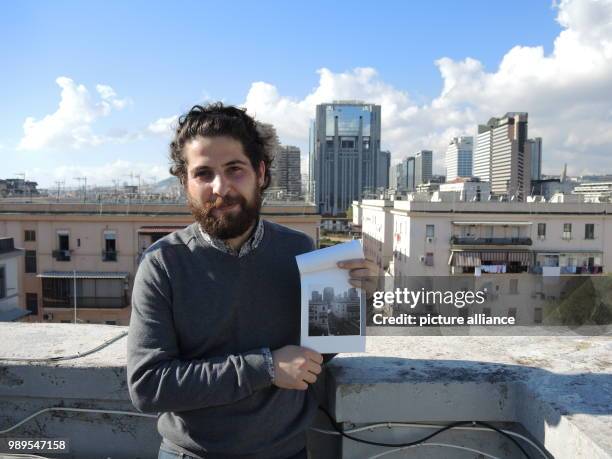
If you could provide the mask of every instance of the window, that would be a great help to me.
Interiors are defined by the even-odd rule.
[[[355,145],[355,143],[353,139],[341,139],[341,148],[353,149]]]
[[[33,230],[25,230],[24,233],[24,241],[36,241],[36,232]]]
[[[430,252],[427,252],[425,258],[425,265],[428,266],[434,266],[434,254]]]
[[[116,235],[115,231],[104,231],[104,242],[103,261],[117,261],[116,240]]]
[[[3,266],[1,267],[0,268],[0,298],[2,298],[6,297],[6,274],[5,267]]]
[[[435,237],[435,227],[433,224],[430,224],[426,225],[426,237],[431,237],[431,238]]]
[[[562,239],[566,240],[570,240],[571,239],[572,225],[571,223],[564,223],[563,228],[563,232]]]
[[[33,315],[37,315],[38,313],[38,298],[37,293],[26,293],[26,307]]]
[[[69,238],[69,234],[66,232],[61,232],[59,233],[58,234],[58,246],[59,250],[66,251],[70,250]]]
[[[57,231],[58,250],[53,251],[53,255],[56,261],[70,261],[70,252],[69,233],[66,231]]]
[[[542,308],[535,308],[534,313],[534,323],[538,324],[542,323],[543,319],[543,312]]]
[[[538,237],[542,239],[545,238],[546,234],[546,223],[538,223],[537,232]]]
[[[122,308],[127,306],[127,296],[124,291],[124,279],[77,279],[76,286],[77,297],[76,300],[77,307],[82,308]],[[74,280],[71,278],[42,278],[42,285],[43,292],[42,301],[43,308],[70,308],[74,307]]]
[[[114,320],[108,320],[104,322],[106,323],[104,324],[111,325],[116,325],[116,321]]]
[[[25,253],[25,273],[36,273],[37,271],[37,262],[36,251],[34,250],[26,250]]]
[[[510,294],[518,294],[518,279],[510,279]]]
[[[508,309],[508,313],[507,316],[516,319],[517,312],[517,308],[516,307],[512,307]]]
[[[589,239],[593,240],[594,238],[594,224],[585,224],[585,239]]]

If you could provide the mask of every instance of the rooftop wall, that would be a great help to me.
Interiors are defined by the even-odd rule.
[[[373,336],[368,338],[367,354],[341,354],[331,361],[321,396],[322,402],[344,429],[381,422],[444,424],[458,420],[488,421],[512,430],[517,430],[556,458],[612,459],[612,339],[603,337],[427,337]],[[0,360],[0,432],[42,409],[65,408],[113,410],[118,413],[95,413],[83,411],[47,411],[9,432],[0,433],[2,437],[61,437],[70,439],[72,452],[54,457],[86,459],[103,457],[120,458],[155,458],[161,440],[155,429],[155,418],[138,416],[128,397],[125,372],[127,327],[93,325],[0,323],[3,346],[0,357],[29,359],[82,353],[114,339],[99,351],[68,360],[31,362]],[[312,431],[309,440],[309,449],[313,458],[365,458],[390,450]],[[515,447],[499,435],[484,431],[455,430],[436,437],[437,442],[468,446],[505,458],[522,457]],[[427,427],[385,427],[365,429],[355,436],[389,442],[407,441],[432,431]],[[475,457],[447,447],[421,447],[412,450],[416,458],[435,457],[456,458]],[[321,414],[316,427],[330,431],[331,427]],[[533,457],[541,457],[533,447],[527,447]],[[386,457],[405,457],[398,454]]]

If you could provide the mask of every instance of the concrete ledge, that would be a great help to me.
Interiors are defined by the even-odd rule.
[[[468,420],[518,423],[556,458],[612,458],[612,342],[611,338],[537,337],[395,337],[368,337],[367,354],[347,354],[332,361],[328,388],[331,408],[337,421],[357,425],[388,421],[395,422],[448,422]],[[343,444],[344,457],[354,457],[347,454],[347,447],[357,455],[359,448],[349,441]]]
[[[394,337],[368,337],[367,354],[342,354],[331,360],[325,388],[330,412],[346,428],[379,422],[442,423],[458,420],[479,420],[499,423],[539,441],[554,458],[612,458],[612,339],[601,337]],[[126,341],[125,337],[93,354],[70,360],[50,362],[15,362],[0,360],[0,430],[5,429],[40,409],[56,406],[117,410],[136,413],[129,400],[126,384]],[[54,412],[42,414],[2,437],[66,437],[71,439],[73,454],[55,457],[96,458],[155,458],[161,439],[157,433],[155,419],[123,415],[87,413]],[[0,358],[41,358],[84,352],[127,331],[127,327],[85,324],[0,323],[0,334],[3,344]],[[340,457],[366,458],[384,450],[377,447],[365,447],[350,440],[340,441],[338,436],[312,434],[308,446],[314,458]],[[482,450],[503,458],[519,457],[514,446],[493,433],[470,434],[464,431],[452,431],[442,439],[450,443],[480,446]],[[418,428],[398,430],[386,428],[359,434],[364,438],[395,442],[417,438],[432,431]],[[423,448],[411,450],[410,457],[421,458],[443,457],[454,458],[475,457],[471,453]],[[321,415],[316,426],[331,429]],[[399,453],[385,457],[405,457]]]

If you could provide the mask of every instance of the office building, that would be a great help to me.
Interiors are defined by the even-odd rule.
[[[517,200],[522,201],[529,194],[531,173],[530,158],[530,148],[527,141],[528,129],[528,114],[523,112],[510,112],[499,118],[491,118],[487,124],[478,126],[477,144],[474,156],[473,174],[482,181],[490,181],[492,194],[505,197],[509,200]]]
[[[472,175],[473,136],[462,136],[460,137],[454,137],[450,142],[446,152],[446,177],[447,181],[452,181],[459,177],[471,177]]]
[[[542,171],[542,137],[535,137],[537,138],[527,140],[528,149],[530,154],[531,174],[531,180],[541,180]]]
[[[432,168],[433,162],[432,155],[432,151],[428,150],[421,150],[415,154],[414,159],[414,185],[415,189],[418,185],[429,183],[432,177]]]
[[[491,178],[491,155],[492,131],[484,126],[478,126],[478,133],[476,139],[476,145],[473,154],[473,175],[478,178],[483,182],[490,182]]]
[[[381,109],[380,105],[367,104],[359,101],[333,101],[335,102],[317,105],[315,124],[314,153],[312,159],[315,187],[315,202],[320,212],[325,215],[336,215],[345,213],[349,208],[353,200],[358,199],[366,193],[374,193],[379,185],[380,176],[378,172],[381,163],[380,159]]]
[[[286,196],[296,198],[301,197],[301,172],[300,149],[294,146],[280,146],[277,150],[271,166],[271,187]]]
[[[396,189],[400,192],[411,192],[415,190],[415,158],[411,156],[406,158],[400,163],[395,166],[396,173],[397,179],[397,185]]]
[[[390,177],[389,177],[391,165],[391,151],[381,151],[379,157],[379,163],[377,169],[378,170],[377,187],[378,188],[388,189],[390,186]]]

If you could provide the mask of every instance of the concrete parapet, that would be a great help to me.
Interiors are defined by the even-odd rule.
[[[604,337],[379,337],[368,337],[367,353],[338,355],[329,364],[327,378],[321,386],[323,403],[344,429],[366,427],[374,423],[444,424],[459,420],[475,420],[489,422],[527,437],[555,458],[612,458],[612,339]],[[48,457],[75,458],[155,458],[161,439],[156,431],[155,418],[138,416],[129,399],[125,377],[127,327],[81,324],[0,323],[3,347],[0,357],[30,359],[83,353],[113,339],[118,338],[98,351],[69,360],[31,361],[0,360],[0,432],[40,410],[51,407],[103,410],[116,412],[56,411],[45,412],[0,437],[62,437],[71,439],[72,453]],[[365,445],[334,435],[310,432],[309,449],[312,458],[370,458],[388,451],[384,458],[405,457],[406,452],[391,452],[390,448]],[[515,445],[496,432],[453,430],[430,440],[484,451],[497,457],[512,458],[521,456]],[[366,429],[353,435],[366,439],[393,443],[409,441],[433,432],[431,427],[407,426]],[[410,457],[421,458],[443,457],[454,458],[478,457],[472,452],[431,446],[410,449]],[[332,430],[324,416],[320,413],[315,426],[324,430]],[[532,457],[541,457],[533,447],[527,447]]]

